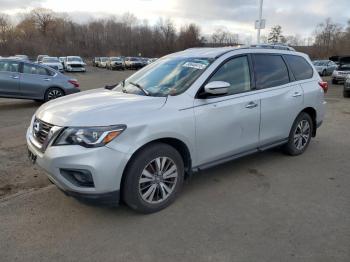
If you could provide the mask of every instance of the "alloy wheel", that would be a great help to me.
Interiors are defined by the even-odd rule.
[[[155,204],[160,203],[166,200],[173,192],[175,188],[178,178],[178,169],[174,161],[168,157],[157,157],[157,158],[149,162],[143,170],[141,175],[139,179],[139,192],[142,199],[146,202],[150,204]]]
[[[310,125],[308,121],[304,119],[305,120],[300,121],[294,133],[294,137],[293,139],[295,147],[299,150],[303,150],[304,148],[307,144],[309,140],[311,131]]]
[[[48,97],[47,95],[48,100],[52,100],[60,97],[64,95],[63,94],[60,90],[54,89],[50,91],[49,90]]]

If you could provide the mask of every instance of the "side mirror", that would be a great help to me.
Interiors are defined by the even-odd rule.
[[[214,81],[205,85],[204,89],[205,91],[205,93],[216,95],[223,95],[228,93],[228,89],[230,86],[231,85],[227,82],[221,81]]]

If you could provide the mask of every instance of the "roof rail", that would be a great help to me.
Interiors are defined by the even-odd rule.
[[[258,44],[254,45],[250,45],[249,47],[252,48],[258,48],[273,49],[286,50],[291,51],[295,51],[295,49],[287,45],[283,44]]]

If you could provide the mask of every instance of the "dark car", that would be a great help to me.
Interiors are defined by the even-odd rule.
[[[79,92],[79,84],[76,79],[72,79],[47,66],[15,59],[0,59],[0,97],[10,98],[31,99],[38,101],[47,101],[66,95]]]
[[[125,70],[125,64],[124,59],[123,59],[120,57],[109,57],[107,62],[106,67],[107,69],[112,70],[118,69]]]

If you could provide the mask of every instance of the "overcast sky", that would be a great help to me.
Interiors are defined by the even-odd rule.
[[[161,17],[166,18],[170,18],[175,22],[177,26],[190,22],[194,22],[200,25],[204,34],[209,34],[218,28],[224,28],[238,34],[242,37],[250,37],[255,38],[254,21],[258,15],[258,0],[100,0],[96,1],[92,0],[0,0],[0,12],[14,15],[15,13],[29,11],[33,8],[38,7],[48,8],[58,12],[65,12],[70,13],[73,19],[79,22],[85,22],[92,18],[113,15],[120,15],[127,12],[133,13],[140,19],[147,19],[151,24],[156,22]],[[277,24],[281,25],[285,35],[293,35],[298,34],[304,37],[311,35],[317,24],[323,21],[328,17],[331,17],[333,21],[345,26],[350,17],[350,0],[264,0],[263,16],[267,21],[266,28],[262,34],[267,34],[269,28]]]

